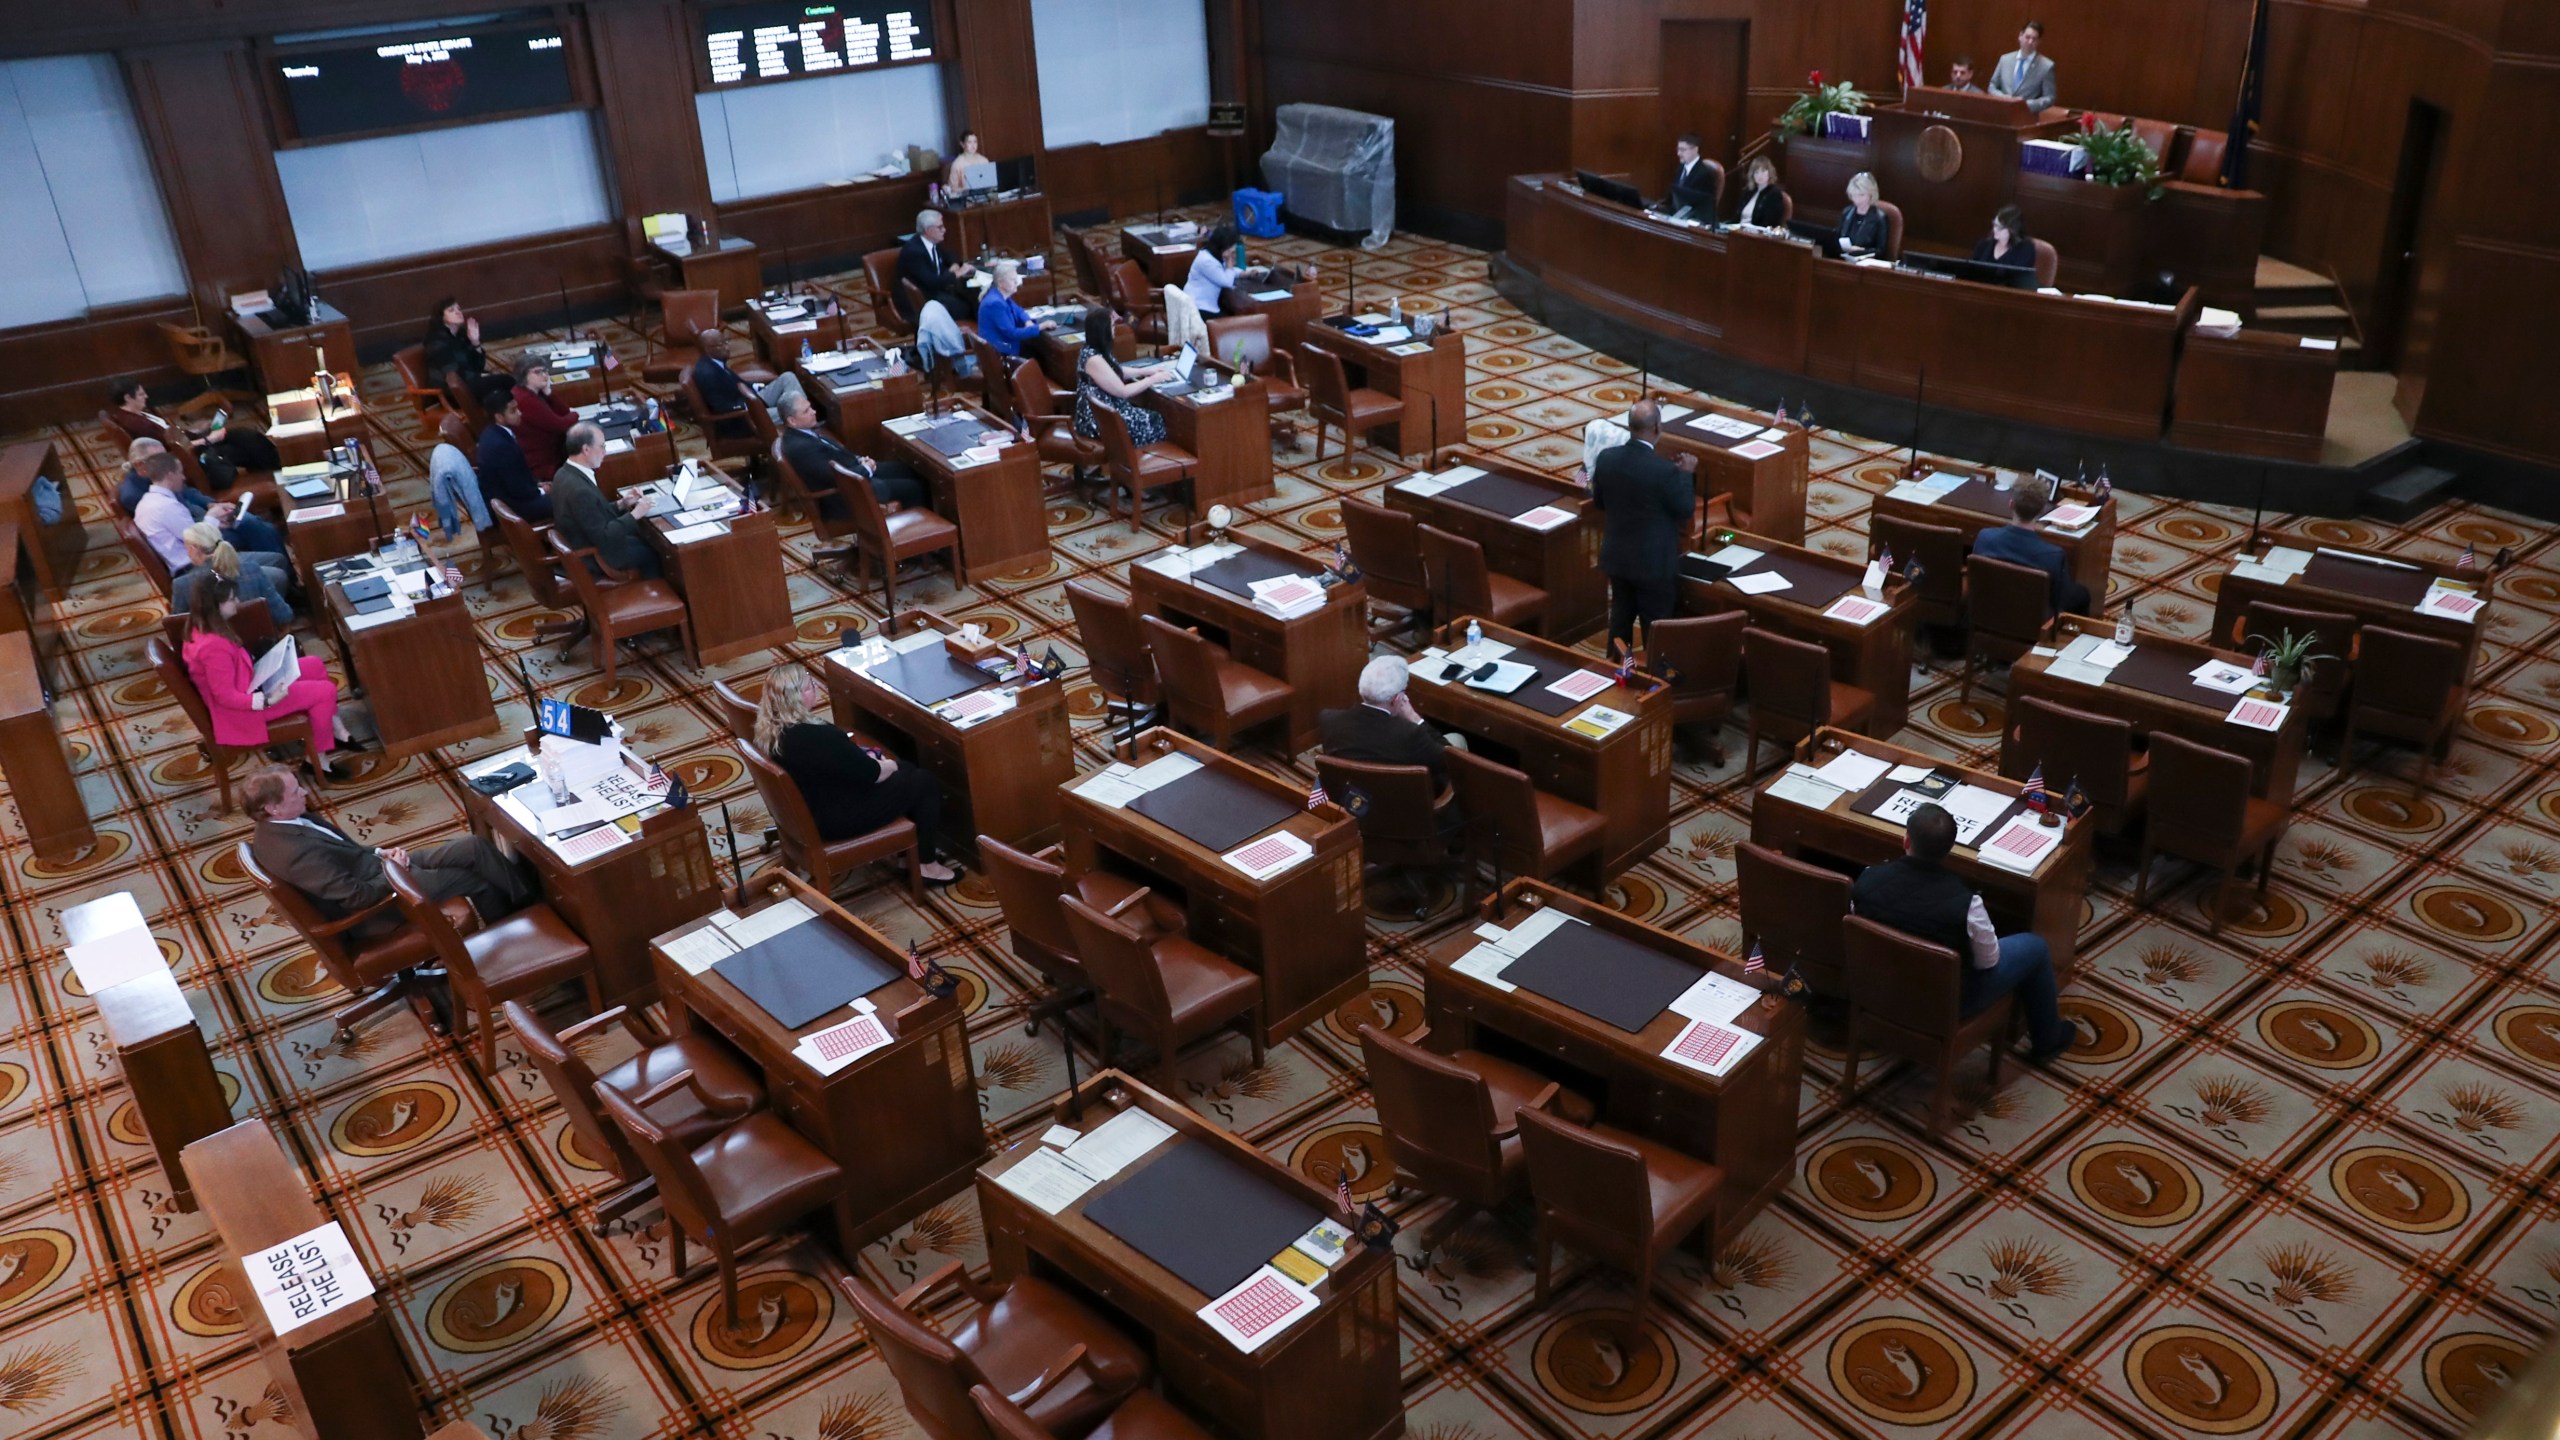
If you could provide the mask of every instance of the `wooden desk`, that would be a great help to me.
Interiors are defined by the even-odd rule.
[[[1317,745],[1321,711],[1357,703],[1358,673],[1369,657],[1365,582],[1356,580],[1331,586],[1321,608],[1286,621],[1234,592],[1155,567],[1180,564],[1175,557],[1161,554],[1129,565],[1126,583],[1141,613],[1156,616],[1176,626],[1199,626],[1204,636],[1224,645],[1237,661],[1286,681],[1294,690],[1283,745],[1291,756]],[[1292,566],[1299,574],[1319,575],[1321,562],[1268,541],[1230,531],[1225,540]],[[1185,538],[1196,546],[1207,538],[1195,525]]]
[[[725,896],[699,808],[655,811],[629,843],[582,862],[564,859],[503,806],[465,786],[463,800],[473,831],[496,841],[535,867],[544,897],[593,949],[604,1005],[648,1005],[659,994],[649,952],[650,940],[719,909]],[[465,778],[532,759],[529,749],[519,746],[466,767]]]
[[[1416,495],[1402,481],[1390,483],[1383,492],[1385,506],[1482,545],[1489,569],[1544,590],[1549,598],[1541,616],[1540,634],[1567,644],[1603,626],[1607,613],[1607,585],[1597,566],[1603,528],[1583,486],[1519,466],[1482,451],[1464,450],[1439,457],[1544,492],[1544,503],[1573,513],[1575,520],[1543,531],[1445,494]]]
[[[606,456],[596,475],[599,490],[608,498],[616,497],[624,488],[662,477],[676,465],[678,456],[673,431],[669,429],[647,434],[634,433],[608,443]]]
[[[1667,837],[1672,757],[1672,703],[1667,687],[1638,671],[1642,692],[1615,686],[1557,715],[1544,714],[1512,697],[1428,678],[1425,671],[1437,667],[1417,657],[1408,699],[1434,727],[1462,731],[1477,751],[1526,772],[1537,788],[1603,814],[1603,839],[1595,861],[1595,889],[1651,854]],[[1606,673],[1602,661],[1506,627],[1485,622],[1482,636],[1554,663]],[[1596,705],[1634,713],[1636,719],[1598,740],[1565,727],[1566,723]],[[1445,633],[1462,638],[1468,617],[1459,616]]]
[[[2321,461],[2338,364],[2336,348],[2307,348],[2298,336],[2245,330],[2227,338],[2189,331],[2180,363],[2169,435],[2171,443],[2198,449],[2257,455],[2315,464]]]
[[[1334,802],[1306,811],[1300,787],[1161,726],[1136,739],[1140,764],[1179,752],[1300,806],[1281,826],[1315,848],[1312,858],[1256,882],[1211,851],[1140,813],[1087,799],[1071,784],[1060,791],[1062,833],[1070,872],[1107,867],[1137,876],[1186,904],[1188,937],[1262,977],[1260,1024],[1266,1044],[1278,1044],[1360,993],[1367,985],[1361,846],[1355,822]]]
[[[161,1164],[177,1208],[188,1213],[197,1210],[197,1199],[180,1153],[185,1146],[231,1126],[229,1107],[203,1035],[185,995],[170,972],[160,970],[98,991],[94,997],[99,1019],[117,1055],[135,1112]]]
[[[470,612],[459,592],[440,599],[419,599],[411,616],[358,629],[346,623],[357,612],[334,580],[323,587],[323,609],[339,649],[356,683],[363,688],[386,756],[397,759],[498,730],[498,721]]]
[[[280,488],[275,493],[285,509],[283,520],[291,560],[306,596],[319,594],[323,588],[316,567],[328,561],[366,553],[387,530],[396,527],[397,514],[386,497],[376,509],[357,482],[348,500],[327,498],[299,501]]]
[[[672,271],[675,283],[669,288],[689,290],[712,290],[719,293],[719,310],[724,316],[763,290],[760,255],[754,243],[736,235],[722,233],[709,243],[695,244],[682,239],[652,241],[648,247]]]
[[[0,633],[0,775],[38,858],[63,865],[87,855],[97,843],[57,720],[48,702],[29,633]]]
[[[1455,971],[1451,966],[1479,942],[1471,929],[1444,939],[1423,957],[1428,1047],[1443,1053],[1486,1049],[1557,1073],[1570,1086],[1596,1077],[1603,1087],[1594,1098],[1603,1121],[1720,1167],[1725,1178],[1710,1220],[1710,1249],[1719,1253],[1791,1181],[1796,1149],[1796,1117],[1807,1023],[1805,1007],[1775,999],[1774,977],[1766,986],[1743,974],[1738,960],[1540,882],[1516,878],[1484,903],[1484,919],[1508,927],[1543,907],[1554,908],[1671,958],[1771,992],[1771,1001],[1750,1005],[1731,1025],[1763,1038],[1727,1075],[1715,1078],[1664,1057],[1686,1019],[1667,1009],[1640,1032],[1630,1033],[1525,988],[1506,989]]]
[[[770,509],[734,514],[724,521],[728,533],[678,544],[668,537],[679,529],[673,513],[660,514],[655,507],[642,521],[650,543],[661,557],[667,577],[684,599],[691,619],[697,666],[709,666],[790,642],[796,632],[785,582],[776,514]],[[722,472],[695,461],[696,472],[718,476],[728,493],[742,501],[744,492]]]
[[[1696,479],[1702,507],[1713,495],[1727,495],[1735,523],[1747,525],[1753,532],[1800,546],[1806,533],[1810,437],[1800,424],[1777,425],[1775,417],[1721,402],[1711,401],[1663,424],[1659,448],[1673,457],[1693,454],[1699,461]],[[1711,417],[1757,423],[1761,429],[1745,435],[1729,436],[1707,428],[1702,422]],[[1777,453],[1750,457],[1735,452],[1763,442],[1777,447]],[[1777,439],[1765,439],[1770,429],[1781,430]]]
[[[2210,658],[2249,668],[2252,655],[2156,632],[2139,631],[2135,643],[2134,671],[2111,670],[2107,683],[2093,686],[2050,674],[2050,658],[2029,654],[2011,666],[2009,723],[2002,736],[2001,773],[2023,779],[2029,768],[2025,757],[2016,754],[2020,730],[2016,700],[2026,698],[2126,721],[2140,740],[2158,732],[2248,758],[2252,767],[2251,794],[2290,806],[2305,742],[2306,721],[2300,708],[2292,709],[2279,729],[2271,732],[2229,722],[2227,716],[2240,697],[2189,686],[2173,697],[2129,682],[2137,679],[2166,689]],[[2113,622],[2066,614],[2057,622],[2056,648],[2083,634],[2113,636]],[[2069,784],[2069,776],[2047,775],[2057,793]]]
[[[65,597],[87,544],[86,532],[53,445],[45,441],[25,441],[0,450],[0,521],[15,525],[26,562],[45,595],[57,603]],[[33,493],[37,480],[51,477],[61,493],[62,519],[47,526],[38,515]]]
[[[1261,293],[1276,293],[1285,288],[1286,298],[1266,301],[1256,298],[1257,291],[1252,286],[1240,286],[1228,291],[1224,305],[1225,313],[1239,316],[1261,313],[1271,317],[1272,343],[1277,348],[1294,351],[1303,343],[1307,329],[1321,317],[1323,304],[1318,280],[1311,278],[1298,281],[1293,287],[1265,287]]]
[[[415,1394],[382,1295],[355,1300],[280,1336],[272,1330],[264,1307],[242,1278],[250,1258],[329,1222],[331,1217],[312,1200],[309,1182],[290,1160],[265,1121],[252,1118],[187,1145],[182,1155],[224,1254],[236,1273],[238,1309],[270,1374],[287,1401],[283,1423],[308,1440],[358,1436],[413,1440],[422,1433]]]
[[[285,466],[322,462],[334,446],[352,438],[364,438],[369,448],[373,443],[360,393],[347,373],[338,373],[335,394],[324,410],[321,398],[306,376],[298,386],[269,393],[265,398],[270,420],[266,433]]]
[[[1079,329],[1062,324],[1058,330],[1037,335],[1024,343],[1023,354],[1039,362],[1052,384],[1065,391],[1071,409],[1078,382],[1077,369],[1082,357],[1083,336]],[[1123,363],[1135,360],[1141,350],[1134,331],[1128,322],[1114,318],[1114,353]]]
[[[2248,605],[2256,599],[2287,608],[2351,615],[2361,625],[2374,625],[2453,641],[2462,648],[2466,685],[2476,669],[2480,636],[2490,612],[2486,605],[2469,621],[2417,614],[2413,606],[2435,578],[2464,579],[2451,565],[2397,557],[2391,566],[2318,553],[2316,541],[2268,534],[2269,544],[2315,552],[2310,567],[2283,584],[2225,571],[2218,588],[2210,638],[2229,647],[2244,644],[2242,630]],[[2494,581],[2485,562],[2468,579],[2483,602],[2494,603]]]
[[[1955,529],[1962,533],[1968,553],[1980,532],[2012,523],[2011,492],[2000,490],[1991,467],[1933,461],[1923,463],[1922,476],[1939,473],[1969,477],[1967,484],[1928,504],[1883,493],[1874,500],[1873,512],[1915,524]],[[2094,604],[2105,605],[2111,583],[2112,546],[2117,532],[2117,507],[2111,492],[2090,528],[2074,534],[2040,523],[2032,527],[2038,536],[2062,548],[2070,576],[2087,588]],[[2066,483],[2062,503],[2091,503],[2094,496]],[[2034,484],[2032,475],[2017,477],[2018,484]],[[1898,565],[1909,557],[1897,557]]]
[[[361,365],[348,316],[324,301],[314,304],[311,322],[293,326],[259,316],[233,313],[233,323],[244,342],[253,371],[263,392],[305,387],[313,374],[324,368],[334,372],[355,372]]]
[[[1014,708],[965,728],[852,667],[853,652],[837,651],[821,666],[838,726],[879,739],[893,735],[906,742],[892,745],[909,763],[919,763],[941,783],[945,797],[942,840],[947,853],[973,852],[980,833],[1023,850],[1035,850],[1057,838],[1058,787],[1074,777],[1076,764],[1063,684],[1045,680],[1018,687]],[[904,635],[922,627],[952,634],[959,626],[920,609],[894,617],[886,635]]]
[[[919,412],[925,404],[921,375],[911,369],[897,374],[888,373],[885,360],[867,356],[862,363],[826,370],[795,362],[792,367],[832,434],[850,449],[869,457],[879,455],[883,422]]]
[[[1216,1333],[1198,1312],[1214,1300],[1086,1217],[1087,1208],[1147,1162],[1145,1157],[1052,1216],[995,1181],[1040,1146],[1034,1138],[1007,1148],[979,1171],[976,1187],[995,1278],[1001,1282],[1029,1273],[1087,1295],[1115,1319],[1144,1330],[1167,1389],[1224,1433],[1245,1440],[1389,1440],[1405,1431],[1399,1371],[1395,1256],[1355,1241],[1315,1290],[1318,1307],[1247,1355]],[[1096,1128],[1125,1106],[1141,1108],[1177,1132],[1148,1157],[1182,1142],[1212,1146],[1272,1185],[1339,1217],[1332,1194],[1161,1093],[1116,1070],[1098,1073],[1081,1086],[1082,1116],[1070,1119],[1062,1102],[1056,1122],[1081,1132]]]
[[[52,604],[48,603],[31,557],[24,548],[30,539],[41,545],[43,536],[25,537],[16,522],[0,521],[0,635],[23,634],[27,636],[38,677],[48,691],[52,688],[53,662],[61,654],[60,629]]]
[[[1139,265],[1152,286],[1180,286],[1187,282],[1193,260],[1201,246],[1193,241],[1176,242],[1165,240],[1166,228],[1151,224],[1123,226],[1120,232],[1122,257]],[[1201,239],[1206,237],[1206,228],[1200,228]]]
[[[833,350],[860,330],[848,325],[839,300],[830,293],[804,293],[769,302],[761,295],[746,300],[748,326],[758,354],[777,371],[795,367],[804,343],[816,351]],[[779,321],[768,311],[778,309],[788,310],[795,307],[801,312]]]
[[[945,419],[966,417],[1003,436],[996,460],[963,467],[885,422],[880,431],[883,448],[904,458],[929,485],[933,510],[959,528],[959,583],[972,585],[1007,572],[1046,561],[1049,555],[1046,502],[1036,445],[1015,440],[1012,430],[972,402],[946,402]]]
[[[1350,335],[1331,324],[1319,323],[1307,328],[1304,343],[1341,356],[1351,388],[1372,388],[1404,401],[1401,420],[1373,431],[1374,443],[1400,456],[1417,452],[1435,455],[1440,449],[1466,443],[1465,345],[1460,335],[1444,328],[1432,339],[1429,351],[1411,355],[1395,355],[1392,348]]]
[[[1204,515],[1213,503],[1241,504],[1266,499],[1276,494],[1267,388],[1261,379],[1242,373],[1240,381],[1214,392],[1224,398],[1205,403],[1196,395],[1174,397],[1148,392],[1143,401],[1165,419],[1168,441],[1199,458],[1194,480],[1193,515]],[[1239,372],[1204,359],[1198,368],[1239,379]]]
[[[1865,733],[1880,738],[1895,734],[1908,721],[1910,657],[1917,620],[1917,595],[1900,575],[1888,577],[1883,595],[1889,613],[1863,626],[1822,613],[1838,596],[1822,596],[1819,603],[1808,603],[1804,586],[1754,595],[1742,593],[1727,579],[1711,583],[1684,576],[1680,581],[1679,614],[1715,614],[1740,609],[1751,615],[1751,625],[1824,646],[1831,654],[1833,679],[1865,689],[1874,697]],[[1808,579],[1842,580],[1841,594],[1857,593],[1865,561],[1844,559],[1747,532],[1710,528],[1701,551],[1711,555],[1730,542],[1765,552],[1772,560],[1755,562],[1751,569],[1768,569],[1772,561]]]
[[[1007,198],[1001,197],[969,203],[946,205],[944,212],[954,231],[952,254],[972,257],[988,251],[1000,256],[1048,255],[1054,243],[1051,211],[1045,194],[1036,190]]]
[[[713,922],[699,917],[658,936],[649,953],[672,1026],[680,1034],[707,1027],[737,1048],[762,1075],[772,1111],[842,1167],[845,1193],[858,1220],[846,1243],[868,1244],[952,1193],[987,1154],[965,1021],[956,999],[933,999],[903,973],[867,995],[896,1040],[825,1076],[792,1052],[803,1036],[853,1018],[850,1009],[835,1009],[795,1031],[784,1027],[759,1004],[713,969],[690,975],[660,947]],[[902,947],[794,876],[769,873],[739,905],[744,913],[795,898],[817,915],[814,922],[851,936],[882,959],[899,962]]]
[[[2032,877],[1979,859],[1974,847],[1958,844],[1944,865],[1978,892],[2003,933],[2030,930],[2047,940],[2058,980],[2067,981],[2076,965],[2076,934],[2090,884],[2095,827],[2085,822],[2068,825],[2064,840]],[[1751,840],[1794,858],[1828,857],[1862,866],[1885,863],[1905,853],[1906,827],[1850,810],[1858,795],[1844,792],[1823,810],[1777,796],[1770,789],[1777,775],[1753,797]],[[1826,727],[1798,746],[1797,759],[1819,767],[1848,748],[1898,764],[1923,764],[1960,777],[1964,783],[2012,796],[2023,793],[2024,783],[1946,763],[1932,755]]]

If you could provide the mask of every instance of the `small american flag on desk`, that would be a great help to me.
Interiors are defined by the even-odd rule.
[[[1881,546],[1876,560],[1884,573],[1889,574],[1894,570],[1895,558],[1889,543]]]
[[[1307,796],[1306,807],[1311,812],[1329,802],[1329,796],[1320,778],[1310,786]]]
[[[2040,762],[2033,769],[2027,780],[2021,797],[2027,808],[2039,814],[2045,813],[2050,807],[2051,801],[2047,789]]]
[[[2465,572],[2478,568],[2478,561],[2475,545],[2467,542],[2456,562],[2456,569]]]
[[[2252,664],[2252,676],[2263,678],[2269,674],[2271,665],[2270,652],[2267,648],[2261,648],[2254,657]]]
[[[1761,945],[1755,941],[1742,964],[1745,976],[1764,972],[1766,963]]]
[[[1344,1216],[1348,1217],[1354,1214],[1352,1192],[1347,1170],[1337,1170],[1336,1192],[1338,1203]]]

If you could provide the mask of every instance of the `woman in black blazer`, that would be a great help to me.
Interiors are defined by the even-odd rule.
[[[823,701],[826,692],[812,676],[794,666],[783,666],[769,673],[753,731],[756,745],[794,781],[809,807],[823,839],[830,843],[856,837],[904,817],[915,824],[922,856],[934,854],[942,800],[940,783],[930,774],[864,748],[838,727],[813,717],[812,706]],[[959,876],[955,867],[928,860],[919,873],[928,884],[949,884]]]
[[[1885,255],[1889,241],[1888,219],[1880,205],[1879,186],[1870,172],[1860,172],[1849,181],[1846,191],[1850,204],[1844,208],[1839,227],[1839,241],[1844,257],[1855,258]]]
[[[1976,262],[2033,270],[2036,264],[2035,246],[2025,227],[2022,211],[2015,204],[2001,207],[1993,220],[1990,236],[1978,244],[1972,256]]]
[[[1786,220],[1787,200],[1773,163],[1764,155],[1752,158],[1747,171],[1745,191],[1736,222],[1770,228],[1782,226]]]

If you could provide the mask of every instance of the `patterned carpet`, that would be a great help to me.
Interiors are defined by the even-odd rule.
[[[2560,875],[2560,553],[2546,530],[2453,505],[2400,530],[2352,520],[2308,525],[2322,541],[2432,557],[2515,546],[2451,764],[2413,796],[2414,757],[2388,748],[2345,780],[2314,758],[2264,906],[2208,939],[2194,871],[2165,861],[2150,912],[2133,910],[2130,861],[2102,862],[2083,923],[2084,978],[2065,998],[2080,1039],[2065,1063],[1968,1098],[1942,1143],[1922,1134],[1923,1076],[1902,1071],[1846,1103],[1832,1054],[1812,1054],[1802,1093],[1799,1181],[1708,1270],[1684,1255],[1659,1276],[1657,1324],[1633,1347],[1596,1320],[1624,1286],[1587,1275],[1533,1310],[1521,1215],[1478,1221],[1401,1274],[1409,1435],[1435,1440],[1602,1436],[1993,1435],[2457,1435],[2560,1311],[2560,985],[2547,971]],[[818,1241],[754,1253],[745,1334],[724,1332],[710,1266],[673,1284],[665,1249],[645,1232],[595,1238],[578,1219],[601,1177],[566,1145],[557,1104],[511,1042],[494,1080],[404,1019],[330,1046],[326,981],[228,856],[244,823],[221,812],[185,720],[141,658],[162,609],[103,521],[116,460],[88,428],[55,431],[93,539],[66,617],[75,683],[61,702],[102,846],[69,871],[34,861],[7,806],[0,816],[0,1434],[265,1440],[288,1432],[202,1218],[171,1210],[100,1032],[59,951],[62,908],[117,889],[135,892],[195,1001],[239,1110],[276,1124],[375,1273],[433,1419],[470,1418],[499,1440],[880,1440],[915,1433],[832,1283],[840,1261]],[[1347,1165],[1363,1200],[1387,1192],[1351,1024],[1419,1024],[1418,954],[1460,923],[1447,895],[1425,923],[1374,913],[1370,996],[1251,1067],[1240,1038],[1183,1066],[1188,1103],[1325,1183]],[[1474,443],[1559,472],[1578,464],[1580,425],[1633,399],[1630,366],[1544,331],[1495,296],[1480,254],[1404,238],[1360,264],[1364,295],[1442,307],[1468,335]],[[492,668],[524,658],[548,690],[609,707],[698,794],[732,798],[750,835],[762,814],[715,721],[708,681],[757,675],[769,655],[699,674],[662,645],[604,687],[583,644],[564,659],[521,643],[539,617],[513,568],[486,584],[474,558],[469,596]],[[1718,945],[1736,936],[1732,849],[1749,825],[1737,768],[1678,770],[1670,841],[1608,896],[1627,913]],[[2246,517],[2124,495],[2114,595],[2152,628],[2196,634]],[[918,598],[1002,637],[1045,636],[1077,658],[1061,582],[1124,566],[1168,538],[1062,502],[1047,565],[963,592],[931,579]],[[883,888],[850,903],[962,973],[979,1011],[1024,988],[989,892],[972,882],[915,906]],[[495,737],[328,787],[327,813],[366,842],[416,844],[462,826],[455,763],[500,747]],[[1056,1037],[983,1013],[972,1029],[986,1127],[1000,1141],[1033,1133],[1065,1075]],[[1299,450],[1251,531],[1307,549],[1338,536],[1338,500],[1404,473],[1376,452],[1322,462]],[[1814,442],[1814,544],[1858,552],[1868,505],[1892,468],[1882,445],[1825,431]],[[1958,760],[1991,755],[2001,720],[1998,682],[1962,705],[1946,668],[1916,676],[1910,745]],[[891,1287],[984,1244],[965,1190],[854,1261]],[[422,503],[424,450],[387,366],[364,377],[385,470],[404,511]],[[868,606],[804,566],[806,533],[792,539],[790,589],[810,645]],[[1087,765],[1100,762],[1098,697],[1081,686],[1075,707]]]

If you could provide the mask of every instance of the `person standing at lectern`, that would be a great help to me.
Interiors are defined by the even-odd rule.
[[[1991,94],[2019,98],[2038,114],[2056,103],[2055,64],[2039,50],[2044,28],[2040,21],[2030,19],[2019,32],[2017,50],[2004,55],[1992,73],[1989,87]]]

